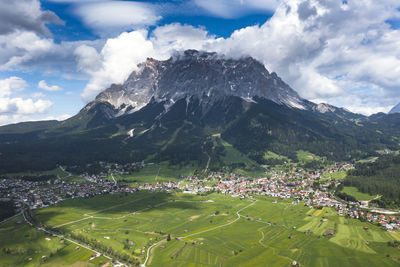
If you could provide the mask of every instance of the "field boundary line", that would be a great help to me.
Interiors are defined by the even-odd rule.
[[[55,226],[53,227],[56,228],[57,228],[67,225],[77,222],[93,218],[93,216],[88,216],[90,217],[87,217],[73,221],[72,221],[65,223]]]

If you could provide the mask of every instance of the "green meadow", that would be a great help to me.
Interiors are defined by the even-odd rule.
[[[301,204],[294,205],[291,200],[279,200],[276,204],[271,197],[255,196],[254,200],[234,198],[216,193],[203,196],[140,191],[132,194],[100,195],[91,199],[74,199],[62,202],[55,206],[35,211],[34,216],[40,223],[62,231],[67,237],[71,234],[83,236],[119,251],[130,255],[142,263],[147,259],[146,266],[289,266],[294,260],[305,266],[400,266],[400,250],[387,245],[387,242],[399,239],[400,233],[390,233],[374,225],[338,216],[335,210],[328,208],[317,210],[308,208]],[[41,263],[45,266],[88,266],[106,261],[102,257],[89,261],[92,252],[83,249],[75,250],[75,246],[57,237],[47,236],[25,224],[17,224],[13,221],[0,225],[1,253],[0,266],[40,266],[42,256],[48,256],[48,261]],[[3,248],[12,248],[15,253],[7,254]],[[150,249],[148,259],[147,253],[150,245],[155,245]],[[168,234],[171,238],[170,242],[166,240]]]
[[[224,162],[222,163],[228,164],[243,163],[247,165],[256,165],[256,163],[241,152],[235,148],[229,143],[221,139],[221,142],[224,147],[225,151],[225,155],[220,158]]]
[[[347,194],[352,196],[358,200],[361,201],[368,201],[373,199],[377,197],[375,194],[375,196],[360,192],[358,190],[356,187],[351,187],[345,186],[342,191]]]
[[[320,180],[326,180],[330,179],[337,180],[341,180],[345,179],[347,175],[346,172],[347,171],[339,171],[331,173],[326,173],[324,174],[322,179]]]
[[[61,266],[98,266],[107,263],[109,260],[101,256],[91,260],[90,258],[93,252],[61,238],[47,234],[43,231],[36,230],[26,223],[16,223],[23,218],[21,216],[10,221],[0,224],[0,266]]]
[[[138,171],[133,173],[129,175],[114,175],[116,180],[123,180],[127,181],[132,185],[142,184],[147,183],[151,183],[171,181],[177,181],[181,179],[180,176],[191,176],[198,167],[196,164],[190,165],[178,166],[180,165],[172,165],[165,161],[163,162],[154,164],[146,166]]]
[[[302,150],[298,150],[297,153],[297,157],[300,162],[306,162],[316,160],[320,160],[322,159],[318,156],[314,154],[307,151]]]

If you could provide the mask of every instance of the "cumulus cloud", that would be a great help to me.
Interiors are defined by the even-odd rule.
[[[18,77],[12,76],[12,77],[1,80],[0,81],[0,97],[5,97],[10,95],[15,92],[22,91],[26,88],[28,84],[27,85],[26,81]]]
[[[41,8],[41,3],[37,0],[22,0],[14,1],[4,0],[0,0],[0,35],[12,33],[18,30],[33,32],[42,35],[50,35],[50,31],[45,25],[51,23],[57,24],[61,24],[65,23],[53,12],[49,11],[43,11]]]
[[[147,31],[134,31],[129,33],[125,32],[115,38],[108,39],[100,53],[86,46],[78,47],[75,51],[80,68],[84,69],[91,77],[91,79],[85,88],[82,94],[82,98],[86,101],[90,101],[102,90],[113,83],[121,83],[125,81],[132,71],[136,69],[138,64],[142,62],[148,57],[154,56],[155,52],[152,42],[146,39]],[[99,62],[102,64],[97,64],[94,68],[89,66],[91,62]]]
[[[39,99],[35,101],[31,99],[23,99],[18,97],[16,98],[0,98],[0,114],[2,113],[21,114],[29,114],[44,113],[48,111],[48,109],[53,105],[52,101]]]
[[[86,72],[92,73],[98,70],[101,66],[102,62],[101,63],[101,58],[98,52],[94,47],[86,45],[81,45],[75,49],[74,54],[76,55],[78,59],[77,66],[79,70]]]
[[[46,91],[52,92],[57,91],[61,91],[62,89],[62,88],[56,85],[50,86],[47,84],[45,80],[41,80],[38,84],[38,88]]]
[[[31,98],[24,98],[16,96],[26,89],[28,85],[26,81],[18,77],[13,76],[5,79],[0,80],[0,124],[15,122],[22,118],[27,118],[26,115],[32,115],[43,114],[47,112],[53,104],[51,101],[42,99],[38,96],[35,100]]]

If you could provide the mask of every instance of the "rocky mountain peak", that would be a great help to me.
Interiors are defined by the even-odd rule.
[[[321,113],[331,112],[335,112],[337,109],[337,108],[331,105],[325,103],[322,103],[315,105],[313,108],[314,111],[317,111]]]
[[[181,99],[194,97],[209,105],[215,101],[226,96],[235,96],[252,102],[254,97],[261,97],[289,107],[304,109],[306,108],[304,101],[298,94],[279,78],[276,73],[269,73],[263,64],[250,57],[236,59],[228,58],[213,52],[204,52],[193,50],[188,50],[182,53],[177,53],[167,60],[161,61],[150,58],[138,66],[138,70],[134,71],[122,85],[113,85],[98,95],[95,102],[107,102],[118,110],[117,116],[134,112],[145,106],[151,101],[169,101],[173,103]]]

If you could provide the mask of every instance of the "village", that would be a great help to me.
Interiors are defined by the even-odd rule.
[[[144,164],[137,163],[126,165],[131,168],[127,171],[123,165],[117,165],[102,163],[106,170],[96,175],[85,173],[79,175],[87,181],[81,182],[57,178],[53,180],[41,181],[32,181],[20,179],[0,179],[0,201],[13,201],[17,213],[22,211],[26,207],[36,209],[54,205],[64,200],[74,198],[90,198],[94,196],[104,194],[133,193],[140,190],[157,191],[162,191],[170,193],[181,192],[188,194],[205,194],[216,192],[238,198],[252,198],[256,195],[263,195],[273,197],[275,203],[283,199],[293,199],[293,205],[302,204],[311,208],[320,209],[324,207],[334,208],[339,216],[345,216],[377,224],[389,231],[400,230],[400,217],[389,214],[382,214],[368,207],[368,203],[356,202],[347,202],[335,196],[333,189],[340,184],[340,180],[329,179],[329,174],[350,169],[353,165],[345,163],[337,164],[333,167],[319,170],[310,171],[297,167],[293,167],[288,171],[274,170],[266,168],[263,177],[253,178],[240,173],[210,172],[206,175],[189,176],[177,181],[160,182],[139,184],[133,186],[123,181],[118,182],[114,179],[114,175],[129,174],[133,169],[144,168]]]

